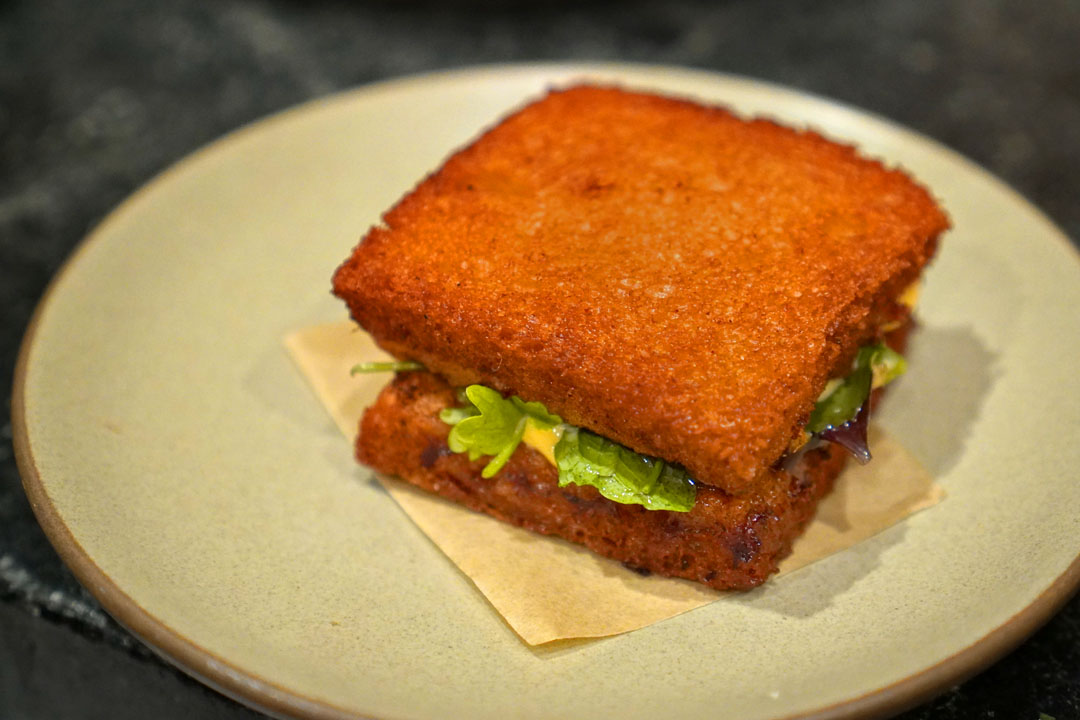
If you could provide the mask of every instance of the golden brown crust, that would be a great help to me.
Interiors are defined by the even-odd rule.
[[[334,292],[347,301],[354,318],[385,348],[399,357],[416,359],[457,385],[480,383],[542,403],[572,424],[585,427],[634,449],[684,465],[699,481],[735,493],[755,492],[770,479],[769,469],[800,430],[826,380],[851,359],[858,342],[874,334],[886,307],[922,271],[948,221],[929,195],[904,174],[858,156],[852,148],[764,120],[744,121],[720,108],[610,88],[578,87],[550,95],[514,114],[447,161],[385,216],[385,225],[372,229],[334,277]]]
[[[638,570],[699,581],[716,589],[745,589],[758,585],[774,572],[844,464],[845,454],[828,447],[809,453],[798,477],[771,469],[759,495],[735,498],[713,487],[699,487],[696,505],[689,513],[654,511],[608,501],[591,487],[558,487],[556,469],[536,451],[521,445],[504,468],[489,480],[480,476],[487,459],[470,462],[465,454],[453,454],[445,444],[450,427],[438,419],[438,411],[455,403],[451,387],[426,371],[399,374],[363,417],[357,444],[358,459],[374,468],[509,523],[576,542]]]

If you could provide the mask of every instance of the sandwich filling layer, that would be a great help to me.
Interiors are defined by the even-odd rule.
[[[500,470],[521,443],[533,448],[557,468],[560,488],[570,484],[595,487],[604,498],[626,504],[637,504],[651,510],[689,511],[695,503],[696,484],[686,471],[660,459],[641,454],[587,430],[565,423],[538,402],[526,402],[516,396],[508,398],[485,386],[473,385],[457,392],[457,406],[443,410],[439,418],[453,427],[447,440],[450,451],[468,454],[470,461],[489,456],[481,476],[488,479]],[[859,412],[869,404],[871,392],[898,378],[906,370],[903,357],[883,343],[861,347],[849,376],[832,380],[821,394],[798,446],[813,438],[836,442],[863,464],[871,458],[866,442],[868,414]]]

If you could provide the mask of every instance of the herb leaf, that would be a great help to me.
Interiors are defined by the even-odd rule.
[[[454,452],[468,454],[471,461],[483,456],[493,457],[481,472],[483,477],[490,478],[502,468],[521,442],[526,429],[551,430],[563,425],[563,433],[554,450],[561,488],[571,483],[596,487],[604,497],[621,503],[642,505],[653,510],[689,511],[695,503],[696,488],[685,472],[656,459],[641,455],[593,433],[571,426],[564,426],[560,417],[551,413],[540,402],[526,402],[517,397],[505,398],[494,389],[473,384],[458,395],[463,407],[447,408],[440,412],[440,419],[453,426],[448,439],[448,447]]]
[[[350,375],[354,376],[358,374],[381,372],[395,372],[421,370],[425,369],[422,364],[414,361],[388,361],[386,362],[366,362],[355,365],[350,369]]]
[[[639,504],[651,510],[663,510],[686,512],[693,508],[696,497],[696,487],[685,471],[671,466],[661,460],[640,455],[620,445],[588,431],[571,426],[566,428],[554,452],[559,471],[559,486],[571,484],[594,486],[607,499],[626,504]]]
[[[441,411],[439,416],[442,421],[450,425],[456,425],[466,418],[472,417],[481,414],[471,403],[462,407],[446,408]]]
[[[538,429],[547,430],[552,429],[562,423],[561,418],[557,415],[549,413],[544,405],[538,402],[525,402],[516,396],[512,396],[509,401],[528,418]]]
[[[806,428],[809,433],[819,433],[828,428],[838,427],[853,419],[869,396],[872,384],[872,370],[867,366],[859,367],[840,383],[827,397],[816,404]]]
[[[907,367],[905,358],[884,344],[879,344],[872,347],[873,351],[870,357],[869,362],[873,375],[873,388],[881,387],[898,378],[906,372]]]
[[[502,467],[520,442],[524,429],[524,416],[512,403],[507,401],[495,390],[474,384],[466,389],[467,398],[476,411],[472,416],[465,417],[455,424],[448,439],[449,448],[455,452],[468,452],[471,461],[485,455],[493,457],[481,474],[486,478],[490,477]]]
[[[854,419],[874,388],[882,386],[896,379],[906,371],[906,360],[899,354],[881,343],[862,347],[857,354],[852,373],[845,378],[825,397],[816,404],[806,428],[809,433],[820,433],[829,428],[837,428]]]
[[[520,443],[527,426],[532,426],[544,430],[549,430],[562,423],[561,418],[548,412],[541,403],[525,403],[517,397],[505,398],[495,390],[481,385],[471,385],[464,389],[464,407],[444,409],[440,414],[440,419],[454,426],[448,438],[448,446],[455,453],[467,452],[471,461],[483,456],[493,457],[480,474],[485,478],[490,478],[504,466]]]

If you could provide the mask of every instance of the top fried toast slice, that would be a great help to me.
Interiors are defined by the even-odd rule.
[[[550,94],[512,114],[455,154],[389,211],[334,275],[334,291],[381,346],[399,357],[417,360],[456,385],[479,383],[544,404],[567,422],[592,430],[640,452],[680,464],[698,481],[737,494],[750,492],[799,434],[828,378],[841,373],[860,343],[875,336],[892,302],[921,273],[948,221],[931,196],[902,172],[859,156],[853,148],[765,120],[744,120],[722,108],[611,87],[577,86]]]

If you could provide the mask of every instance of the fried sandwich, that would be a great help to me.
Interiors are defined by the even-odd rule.
[[[451,157],[385,214],[333,276],[333,290],[380,346],[399,359],[398,374],[361,420],[356,455],[365,464],[504,521],[576,542],[640,571],[693,579],[719,589],[754,587],[774,572],[850,455],[866,461],[865,429],[876,389],[901,373],[914,287],[949,222],[928,192],[904,174],[810,131],[798,131],[764,119],[744,120],[723,108],[612,87],[582,86],[551,92],[505,118]]]

